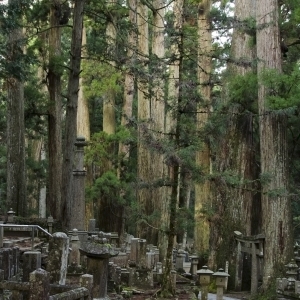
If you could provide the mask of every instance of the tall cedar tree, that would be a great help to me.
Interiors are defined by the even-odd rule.
[[[61,1],[53,1],[50,6],[50,20],[49,43],[49,58],[48,81],[49,98],[48,119],[48,140],[49,178],[48,201],[48,210],[53,217],[62,220],[61,212],[62,164],[62,137],[61,133],[62,123],[61,79],[60,68],[58,62],[61,55],[61,36],[60,17]]]
[[[173,37],[170,42],[170,55],[173,59],[169,67],[168,97],[167,98],[167,107],[165,111],[165,133],[172,143],[174,142],[177,123],[177,118],[176,109],[178,108],[179,88],[179,68],[182,54],[182,38],[183,16],[183,8],[184,0],[175,0],[173,6],[173,16],[174,14],[173,28],[174,32]],[[163,259],[165,258],[168,246],[168,241],[166,229],[169,228],[170,216],[170,200],[172,193],[172,184],[167,184],[164,188],[164,192],[162,204],[162,214],[165,217],[161,219],[161,226],[162,230],[159,233],[159,244],[160,255]],[[165,159],[164,170],[164,177],[166,181],[171,183],[171,178],[174,178],[173,172],[172,159],[167,154]]]
[[[199,92],[201,95],[201,100],[197,108],[197,127],[198,131],[203,130],[208,120],[211,107],[211,86],[210,81],[212,66],[211,67],[212,53],[212,31],[209,16],[211,5],[211,0],[202,0],[198,8],[198,70]],[[196,183],[195,188],[195,247],[198,253],[205,254],[207,253],[209,246],[209,224],[202,212],[205,207],[210,205],[211,198],[210,187],[210,183],[208,178],[201,183]],[[196,154],[196,164],[202,168],[205,176],[209,176],[211,168],[210,149],[208,142],[208,138],[203,142],[202,149],[198,150]]]
[[[141,74],[137,79],[137,84],[138,90],[137,94],[138,100],[138,173],[138,187],[137,200],[139,207],[141,216],[140,221],[137,225],[137,237],[144,238],[148,237],[148,229],[150,229],[146,217],[151,215],[153,212],[152,193],[151,180],[152,182],[151,166],[152,162],[151,160],[149,147],[145,141],[145,138],[149,132],[150,110],[150,102],[148,98],[149,90],[148,80],[146,77],[148,73],[149,47],[148,16],[148,7],[140,1],[137,5],[137,10],[138,50],[139,56],[138,58],[139,68],[141,68]],[[144,78],[141,76],[145,73]],[[152,243],[150,239],[148,242]]]
[[[227,67],[227,79],[224,77],[224,92],[225,105],[227,113],[225,120],[225,134],[220,137],[219,147],[223,151],[219,151],[216,160],[216,173],[220,175],[215,177],[216,202],[214,205],[215,215],[211,223],[211,244],[210,261],[214,261],[218,265],[223,261],[225,257],[230,257],[235,245],[233,233],[236,229],[248,236],[252,234],[252,205],[253,199],[257,199],[256,207],[257,211],[255,216],[256,226],[254,233],[261,233],[259,225],[260,207],[259,197],[255,192],[253,181],[259,173],[255,161],[254,131],[253,127],[254,119],[251,109],[253,105],[253,100],[251,97],[240,99],[231,98],[232,90],[235,86],[230,84],[230,80],[236,81],[244,76],[248,79],[247,74],[254,74],[253,61],[255,57],[255,47],[251,41],[255,38],[249,34],[254,32],[249,26],[255,15],[255,1],[250,1],[238,0],[235,4],[235,17],[236,23],[233,31],[230,55],[230,62]],[[216,251],[221,248],[223,251]]]
[[[287,154],[287,115],[277,113],[268,107],[268,96],[272,95],[272,91],[269,87],[265,85],[262,79],[264,74],[270,70],[281,72],[281,57],[280,36],[278,20],[278,12],[279,4],[277,0],[257,1],[256,14],[257,30],[256,34],[257,48],[257,70],[259,78],[258,98],[259,116],[260,151],[261,167],[261,178],[265,180],[262,183],[262,228],[265,235],[264,254],[263,288],[267,288],[277,269],[288,261],[292,252],[291,211],[290,197],[288,195],[288,185],[289,181],[288,177]]]
[[[20,24],[21,23],[23,11],[21,2],[17,0],[10,0],[8,3],[8,13],[7,17],[10,19],[11,29],[9,33],[7,47],[7,62],[10,69],[12,71],[6,81],[7,85],[7,171],[7,203],[8,207],[13,209],[18,216],[26,216],[27,203],[26,202],[26,187],[25,164],[25,134],[24,111],[24,86],[23,82],[24,78],[24,71],[21,66],[25,67],[22,63],[23,57],[23,29]]]
[[[71,218],[70,214],[73,196],[72,189],[73,177],[72,170],[73,172],[74,154],[74,144],[76,140],[77,128],[77,114],[78,96],[81,59],[82,37],[84,8],[85,2],[84,0],[74,0],[73,19],[73,24],[70,57],[70,68],[68,82],[67,104],[66,111],[65,132],[63,154],[63,166],[62,189],[62,203],[63,227],[66,229],[72,229]],[[85,228],[77,228],[82,230]],[[71,217],[76,218],[76,215]]]

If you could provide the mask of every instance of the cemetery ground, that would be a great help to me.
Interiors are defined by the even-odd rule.
[[[44,300],[64,299],[68,300],[75,299],[129,299],[142,300],[158,298],[163,269],[162,264],[159,260],[159,251],[156,246],[147,244],[146,240],[140,239],[128,234],[123,244],[119,244],[117,233],[104,233],[93,227],[94,221],[90,222],[89,231],[79,231],[75,229],[67,234],[62,232],[53,232],[53,219],[49,218],[47,222],[47,230],[37,225],[23,225],[15,224],[11,219],[9,223],[0,224],[0,299],[19,299]],[[173,281],[175,285],[176,294],[172,299],[184,300],[201,298],[201,288],[199,284],[199,274],[197,274],[198,260],[196,256],[190,254],[179,245],[174,251],[174,269],[181,270],[173,273]],[[247,293],[224,293],[224,300],[249,299]],[[207,300],[216,300],[216,294],[208,294]]]
[[[74,229],[68,232],[56,231],[55,222],[51,216],[36,225],[32,223],[26,225],[22,224],[10,213],[7,217],[0,225],[0,299],[23,300],[76,300],[109,299],[113,300],[130,299],[141,300],[160,299],[159,294],[164,270],[158,247],[147,243],[147,241],[126,233],[122,240],[116,232],[106,233],[96,228],[94,218],[89,221],[88,230],[80,230]],[[199,267],[199,259],[190,246],[178,244],[173,249],[173,258],[172,283],[176,294],[170,299],[185,300],[234,300],[243,299],[254,300],[261,276],[261,268],[263,261],[263,236],[245,237],[240,233],[236,231],[236,257],[240,259],[236,269],[244,271],[237,276],[229,274],[222,269],[212,271],[206,266]],[[300,246],[295,248],[295,257],[286,266],[286,278],[277,278],[276,285],[277,299],[300,299],[299,263],[300,259]],[[230,275],[235,291],[227,289],[227,280]],[[248,281],[248,289],[242,287]],[[246,264],[249,272],[244,272]]]

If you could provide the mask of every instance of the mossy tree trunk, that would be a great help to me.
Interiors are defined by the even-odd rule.
[[[19,74],[10,74],[6,81],[7,85],[7,154],[7,209],[12,208],[18,216],[25,217],[27,209],[26,196],[25,146],[25,134],[24,111],[24,85],[22,81],[22,69]],[[12,23],[16,22],[15,27],[10,31],[8,39],[8,54],[7,61],[11,66],[11,68],[16,68],[16,63],[22,65],[23,45],[22,47],[23,29],[18,23],[22,18],[22,13],[21,5],[18,0],[10,0],[8,3],[8,17],[15,16],[13,17],[19,16],[19,21],[11,20]]]
[[[152,244],[151,239],[148,239],[149,221],[147,217],[151,215],[153,211],[153,196],[152,198],[153,187],[151,186],[152,182],[151,163],[152,163],[151,156],[149,149],[149,145],[147,145],[147,135],[149,134],[150,126],[150,110],[149,87],[147,75],[148,73],[149,47],[148,18],[148,7],[141,2],[138,2],[137,7],[138,46],[137,47],[139,55],[138,60],[140,71],[140,75],[137,79],[138,116],[138,146],[137,150],[138,162],[138,168],[137,177],[138,175],[137,190],[138,206],[140,213],[140,219],[137,225],[137,236],[148,240],[146,241]]]
[[[78,97],[81,60],[82,36],[83,24],[84,0],[74,0],[73,17],[73,24],[71,45],[70,58],[70,68],[68,82],[68,86],[66,114],[63,159],[62,195],[62,204],[63,226],[65,229],[69,229],[70,217],[70,210],[72,203],[73,195],[72,191],[73,177],[74,151],[74,144],[76,140],[77,130],[77,115]]]
[[[251,46],[251,40],[255,37],[249,35],[250,30],[245,31],[245,23],[250,19],[255,17],[255,1],[239,0],[235,2],[235,17],[237,24],[233,31],[231,47],[231,62],[228,66],[227,71],[227,81],[224,86],[224,103],[227,109],[227,113],[224,117],[224,134],[219,141],[219,149],[216,160],[216,171],[218,175],[214,181],[215,199],[213,210],[215,214],[211,220],[211,236],[210,240],[211,246],[210,261],[212,265],[219,265],[222,260],[226,257],[230,257],[235,245],[234,240],[233,231],[238,230],[247,235],[252,235],[252,202],[256,201],[257,212],[256,221],[256,231],[253,233],[260,233],[260,224],[259,220],[260,204],[259,192],[255,192],[255,187],[253,183],[258,174],[258,169],[254,154],[258,147],[255,143],[254,134],[254,118],[251,109],[254,100],[249,97],[248,99],[238,99],[234,104],[230,97],[230,80],[236,80],[236,76],[247,76],[247,74],[254,73],[253,63],[256,49],[254,45]],[[223,251],[216,251],[221,248]]]
[[[178,107],[179,89],[179,78],[180,64],[182,53],[182,36],[183,14],[183,6],[184,0],[176,0],[173,4],[174,24],[173,22],[174,34],[171,42],[170,51],[170,55],[174,58],[171,65],[169,67],[168,94],[167,103],[167,107],[165,111],[165,130],[166,138],[173,142],[175,136],[177,124],[177,116],[176,111]],[[159,232],[158,241],[160,252],[160,259],[164,262],[168,247],[168,238],[166,230],[169,228],[170,216],[170,201],[173,189],[172,184],[168,184],[172,182],[173,174],[172,166],[168,163],[164,165],[164,171],[163,176],[167,184],[165,184],[162,205],[162,213],[165,217],[161,219],[161,226],[162,230]],[[166,161],[168,161],[168,154],[166,154]]]
[[[209,15],[211,4],[211,0],[202,0],[199,5],[198,10],[198,71],[199,93],[201,96],[201,100],[197,108],[197,129],[199,132],[199,136],[203,136],[202,132],[209,118],[209,114],[211,110],[211,88],[210,79],[211,75],[212,47],[211,24],[210,25]],[[195,250],[201,255],[207,254],[209,247],[209,235],[210,231],[207,216],[203,214],[203,211],[208,209],[211,205],[211,194],[210,183],[208,179],[204,179],[202,183],[196,183],[195,188]],[[196,163],[202,170],[204,177],[209,176],[211,169],[210,147],[207,139],[203,139],[202,146],[203,147],[196,152]]]
[[[48,148],[49,170],[49,177],[48,196],[47,207],[51,215],[55,218],[61,220],[61,216],[62,168],[62,110],[61,87],[61,76],[62,72],[61,67],[58,62],[59,62],[61,55],[61,35],[60,18],[58,15],[58,4],[51,4],[50,9],[50,20],[49,43],[49,58],[48,81],[49,100],[48,111]]]
[[[256,17],[257,25],[257,59],[258,63],[257,68],[259,79],[258,97],[259,119],[260,147],[261,171],[261,178],[266,178],[262,183],[262,228],[265,235],[264,254],[263,288],[267,288],[276,271],[277,267],[287,263],[292,253],[293,246],[292,242],[291,219],[291,207],[290,198],[288,194],[288,186],[289,180],[288,176],[287,141],[287,116],[277,113],[268,106],[268,97],[273,91],[267,86],[263,80],[264,73],[271,70],[276,73],[281,73],[281,54],[279,24],[279,4],[277,0],[257,1]]]

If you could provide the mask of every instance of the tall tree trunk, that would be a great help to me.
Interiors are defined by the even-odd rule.
[[[253,133],[253,117],[251,112],[245,112],[245,107],[236,105],[230,109],[229,114],[228,131],[227,140],[223,142],[228,145],[228,151],[222,151],[221,158],[222,163],[220,172],[231,170],[234,176],[238,177],[239,186],[229,189],[228,194],[229,201],[228,206],[229,212],[229,216],[234,223],[235,228],[240,228],[244,235],[252,235],[252,202],[255,197],[254,187],[252,183],[257,176],[258,171],[255,162],[255,149]],[[255,58],[255,46],[250,47],[252,37],[238,26],[233,33],[231,48],[231,53],[233,60],[233,64],[227,67],[233,71],[233,75],[243,75],[254,71],[253,67],[253,61]],[[247,21],[247,19],[255,17],[255,0],[237,0],[235,7],[235,16],[240,24]],[[258,231],[260,222],[256,222]],[[251,102],[247,105],[251,106]]]
[[[125,74],[124,93],[124,97],[122,111],[121,122],[121,126],[127,128],[132,117],[133,102],[134,98],[135,90],[135,79],[133,74],[130,69],[131,65],[128,70]],[[129,159],[130,155],[130,144],[119,143],[119,154],[120,160],[118,168],[118,176],[121,181],[126,176],[127,170],[127,163]],[[128,61],[133,61],[136,54],[132,49],[136,49],[137,43],[137,38],[135,30],[131,30],[128,34],[128,42],[127,57]],[[137,0],[128,0],[129,14],[129,21],[132,27],[137,25]],[[119,214],[122,214],[122,220],[121,235],[124,235],[125,231],[126,213],[126,208],[123,206]],[[120,191],[122,197],[123,192],[124,191]]]
[[[86,141],[90,141],[90,124],[89,109],[88,100],[84,94],[84,78],[80,76],[79,83],[78,101],[77,116],[77,137],[84,137]],[[90,202],[86,202],[85,216],[86,220],[86,228],[87,228],[89,220],[95,218],[94,211],[94,205],[93,201],[88,201]],[[86,29],[87,28],[83,27],[82,38],[82,56],[84,59],[87,55],[86,42]],[[87,186],[91,185],[92,179],[91,172],[92,174],[92,166],[87,164],[86,169],[87,169],[86,184]]]
[[[7,201],[8,209],[11,208],[15,211],[17,215],[25,217],[27,209],[26,196],[26,185],[25,162],[25,146],[24,101],[24,87],[21,78],[22,74],[11,74],[11,77],[7,78],[7,87],[8,91],[7,98]],[[8,55],[7,59],[9,64],[18,64],[22,58],[23,50],[21,45],[23,36],[21,27],[15,27],[10,32],[8,39]],[[9,10],[16,10],[21,11],[18,5],[21,5],[18,0],[11,0],[8,2]],[[19,17],[21,20],[21,15]]]
[[[155,55],[154,65],[150,61],[150,68],[152,68],[154,77],[151,82],[150,117],[151,120],[150,129],[153,135],[152,137],[155,141],[155,143],[160,144],[165,137],[164,135],[165,115],[165,92],[164,94],[165,84],[164,76],[165,74],[165,66],[163,62],[163,59],[165,55],[165,43],[164,39],[165,29],[164,31],[165,5],[166,5],[164,0],[153,0],[153,20],[152,43],[152,54]],[[163,187],[156,185],[152,191],[152,203],[153,211],[149,213],[153,213],[158,216],[152,220],[153,227],[149,229],[147,239],[150,238],[152,244],[158,244],[158,230],[161,226],[161,221],[165,219],[166,215],[166,210],[163,211],[165,198],[163,200]],[[158,182],[162,180],[163,176],[164,165],[163,152],[154,150],[151,154],[151,177],[154,182]]]
[[[291,208],[290,199],[288,193],[287,138],[286,132],[287,124],[287,117],[281,114],[277,114],[268,107],[268,97],[272,92],[270,88],[264,84],[262,77],[263,73],[269,70],[276,70],[279,74],[281,71],[281,58],[280,37],[278,19],[278,10],[279,4],[277,0],[257,1],[257,54],[259,83],[258,98],[261,165],[261,178],[267,177],[269,179],[262,183],[262,225],[265,236],[264,253],[263,287],[266,288],[276,273],[276,268],[282,264],[286,263],[292,253]]]
[[[180,64],[182,55],[182,37],[183,15],[183,10],[184,0],[176,0],[173,5],[174,23],[174,31],[175,33],[171,42],[170,52],[170,56],[175,58],[174,59],[169,67],[169,74],[168,97],[167,101],[168,109],[166,109],[165,124],[165,131],[166,135],[171,141],[175,141],[175,136],[177,124],[177,116],[176,111],[178,107],[179,89]],[[165,164],[164,167],[164,177],[167,184],[164,189],[163,201],[161,210],[164,217],[161,221],[161,228],[166,230],[169,226],[170,218],[170,201],[172,193],[172,178],[174,178],[172,166]],[[168,243],[167,233],[163,230],[159,232],[158,244],[160,251],[160,259],[163,261],[167,253]]]
[[[227,117],[224,126],[226,129],[224,136],[220,138],[219,149],[223,150],[218,152],[216,160],[216,170],[220,176],[215,181],[215,199],[214,204],[215,216],[211,222],[211,244],[210,261],[217,265],[224,256],[230,257],[230,254],[234,249],[233,235],[227,234],[237,229],[246,235],[252,235],[252,204],[254,199],[258,199],[256,206],[260,206],[259,196],[254,191],[253,180],[257,178],[258,172],[255,161],[255,148],[253,134],[253,124],[254,120],[252,114],[249,109],[253,103],[245,103],[246,107],[236,103],[229,102],[228,97],[228,83],[224,86],[225,96],[225,103],[228,107]],[[253,67],[253,61],[255,57],[255,47],[250,45],[252,37],[245,32],[243,24],[250,18],[254,18],[255,14],[255,0],[250,1],[246,0],[239,0],[235,2],[235,18],[238,25],[233,31],[231,49],[231,62],[228,66],[229,80],[238,75],[245,75],[249,72],[254,72]],[[231,176],[235,178],[231,181],[237,183],[234,185],[226,183],[226,176]],[[260,229],[259,217],[256,217],[257,233],[260,233]],[[258,207],[257,212],[261,211]]]
[[[121,235],[122,226],[123,220],[123,207],[106,195],[102,195],[99,201],[99,215],[98,220],[100,228],[105,231],[114,231]],[[115,99],[116,97],[115,92],[113,88],[108,88],[103,96],[103,131],[107,133],[108,135],[112,135],[116,133]],[[106,29],[106,35],[107,43],[109,51],[108,55],[113,57],[112,58],[109,63],[112,69],[116,64],[114,60],[116,45],[116,39],[117,35],[116,28],[116,17],[114,14],[113,6],[116,5],[116,1],[111,1],[108,5],[108,11],[110,11],[110,17]],[[110,171],[116,172],[111,160],[107,159],[103,164],[102,169],[103,173]],[[113,141],[109,146],[109,152],[114,153],[116,144]]]
[[[27,172],[28,192],[27,193],[27,206],[28,216],[30,217],[34,216],[38,217],[39,205],[39,199],[40,185],[43,180],[36,174],[35,170],[30,170],[30,168]],[[38,164],[41,160],[41,155],[43,144],[43,139],[38,137],[32,138],[26,141],[27,148],[28,158]]]
[[[172,283],[172,276],[171,272],[173,269],[173,257],[174,241],[176,236],[177,230],[177,216],[178,196],[179,174],[179,166],[175,160],[170,163],[170,179],[172,190],[170,197],[169,206],[169,224],[167,232],[167,246],[165,258],[163,276],[162,280],[161,293],[164,298],[170,295],[170,294],[175,295],[174,285]],[[177,129],[175,143],[179,143],[179,129]]]
[[[68,82],[68,90],[66,114],[65,136],[64,143],[63,159],[62,196],[62,203],[63,227],[66,229],[71,229],[73,228],[68,228],[70,220],[70,210],[72,203],[73,195],[72,191],[73,173],[72,175],[74,159],[74,144],[76,140],[77,128],[76,129],[77,121],[77,110],[78,100],[79,80],[81,60],[82,33],[83,27],[83,12],[85,1],[83,0],[74,0],[73,17],[73,22],[72,37],[70,57],[70,70]]]
[[[210,80],[211,72],[212,46],[211,27],[209,18],[209,14],[211,6],[211,0],[204,0],[199,4],[198,11],[198,70],[199,92],[202,98],[197,108],[197,130],[201,132],[205,126],[208,120],[211,107],[211,89]],[[206,254],[209,248],[209,224],[206,217],[203,213],[204,210],[211,206],[210,183],[208,179],[204,179],[203,183],[197,183],[195,186],[195,248],[197,252],[203,255]],[[208,176],[211,171],[210,149],[208,141],[203,141],[202,148],[196,152],[196,164],[202,168],[204,176]]]
[[[150,125],[150,101],[148,97],[149,92],[148,79],[146,74],[148,73],[149,47],[148,20],[148,7],[140,2],[138,2],[137,7],[138,47],[138,53],[140,54],[138,58],[139,65],[142,70],[143,75],[140,75],[137,79],[138,91],[137,95],[138,99],[138,172],[138,191],[137,193],[138,201],[141,217],[140,221],[137,225],[137,236],[141,238],[147,238],[147,242],[152,243],[151,238],[148,239],[149,221],[145,218],[153,213],[153,209],[151,180],[152,182],[151,173],[151,162],[150,152],[146,143],[146,137],[149,133]]]
[[[48,87],[50,100],[48,108],[48,144],[49,166],[49,174],[48,205],[48,210],[53,217],[61,220],[61,193],[62,185],[61,187],[62,179],[62,138],[61,134],[62,130],[62,122],[61,124],[62,114],[61,87],[61,75],[59,71],[59,67],[57,64],[58,59],[61,55],[61,38],[60,17],[58,13],[58,8],[57,4],[52,4],[50,10],[50,20],[49,43],[49,58],[48,81]]]
[[[169,296],[170,294],[175,295],[174,285],[172,283],[171,272],[173,268],[173,254],[174,242],[176,237],[178,224],[178,207],[179,191],[180,177],[179,175],[181,166],[180,165],[180,160],[176,151],[169,153],[167,158],[166,158],[170,188],[168,207],[169,214],[168,217],[168,224],[166,232],[167,246],[165,255],[163,276],[161,290],[162,297]],[[169,115],[167,119],[168,125],[167,129],[171,131],[174,143],[174,149],[178,149],[180,146],[180,121],[181,113],[179,110],[182,98],[182,85],[183,51],[182,28],[184,0],[176,0],[174,7],[175,21],[174,23],[175,29],[178,35],[175,42],[176,44],[173,49],[176,54],[176,59],[174,65],[174,73],[169,76],[179,75],[173,79],[178,84],[169,86],[170,87],[174,97],[175,107],[176,111],[171,112],[175,118]]]

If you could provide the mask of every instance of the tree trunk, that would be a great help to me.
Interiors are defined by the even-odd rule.
[[[129,67],[129,70],[125,72],[124,93],[124,97],[122,111],[121,122],[121,126],[127,128],[132,117],[133,103],[135,91],[135,79]],[[119,155],[120,159],[118,169],[118,177],[121,181],[124,179],[128,170],[126,166],[130,156],[130,145],[120,142],[119,147]],[[136,55],[136,53],[131,49],[135,49],[137,44],[137,38],[135,30],[131,30],[128,34],[128,42],[127,57],[128,61],[133,61]],[[137,6],[137,0],[128,0],[129,14],[129,21],[132,27],[137,25],[137,16],[136,12]],[[122,215],[121,236],[123,236],[125,232],[126,210],[124,205],[119,213]],[[124,191],[120,191],[122,197],[123,192]]]
[[[61,75],[59,71],[60,67],[57,65],[57,61],[61,54],[61,29],[59,26],[60,18],[57,13],[57,5],[52,4],[50,10],[50,20],[49,43],[49,55],[48,86],[50,101],[48,107],[48,144],[49,166],[49,178],[48,201],[48,210],[53,217],[61,220],[61,193],[62,185],[61,187],[62,179],[62,138],[61,134],[62,130],[62,122],[61,124],[62,114],[61,87]]]
[[[175,291],[174,286],[172,283],[171,271],[173,270],[173,258],[174,240],[176,236],[177,218],[178,195],[179,175],[179,165],[172,161],[173,165],[170,165],[170,179],[172,187],[171,197],[169,203],[169,224],[167,232],[167,247],[164,265],[162,282],[161,291],[162,296],[165,297],[169,296],[170,294],[175,295]],[[176,140],[178,141],[179,134],[178,129],[177,134]]]
[[[237,188],[231,189],[229,198],[231,199],[229,206],[230,216],[240,228],[244,235],[248,235],[260,233],[260,225],[259,218],[256,219],[257,232],[252,232],[252,206],[253,200],[257,197],[254,192],[255,188],[252,182],[257,176],[258,172],[255,161],[255,156],[254,156],[256,145],[254,145],[253,128],[253,118],[252,113],[244,113],[245,107],[237,106],[230,110],[229,119],[229,137],[230,143],[226,142],[231,148],[226,158],[223,154],[223,171],[228,170],[232,170],[234,175],[238,177],[240,184]],[[234,75],[244,75],[249,72],[253,72],[252,62],[255,58],[255,46],[250,47],[252,37],[243,30],[239,28],[234,29],[231,48],[232,49],[233,65],[228,67],[233,69]],[[247,19],[255,17],[255,10],[256,0],[238,0],[235,6],[235,16],[241,23],[246,21]]]
[[[85,0],[74,0],[73,19],[72,37],[70,57],[70,70],[68,82],[68,90],[66,114],[65,136],[63,158],[62,203],[63,227],[66,229],[71,229],[73,228],[68,228],[70,220],[70,210],[72,203],[73,195],[72,191],[73,173],[72,175],[74,159],[74,144],[76,140],[77,128],[76,129],[77,121],[77,110],[78,100],[79,80],[81,60],[82,33],[83,27],[83,11]]]
[[[148,239],[149,224],[146,217],[152,214],[153,210],[151,180],[152,182],[151,173],[151,159],[149,150],[145,140],[150,128],[150,101],[147,96],[149,93],[148,80],[145,75],[144,78],[140,75],[137,79],[138,91],[137,95],[138,101],[138,178],[138,191],[137,195],[141,218],[139,223],[137,225],[137,236],[141,238],[146,238],[148,243],[152,243],[151,238]],[[148,26],[148,7],[140,2],[138,2],[137,7],[138,44],[138,51],[139,55],[138,60],[139,64],[142,69],[142,73],[147,74],[148,72],[149,47]]]
[[[84,137],[86,141],[90,141],[90,127],[89,108],[88,101],[84,95],[84,78],[80,76],[79,83],[78,101],[77,116],[77,137]],[[93,201],[88,201],[90,202],[86,202],[85,213],[85,224],[87,229],[88,223],[90,219],[94,219],[95,215],[94,214],[94,206]],[[83,27],[82,38],[82,56],[84,59],[87,55],[86,42],[86,29],[87,28]],[[91,164],[86,166],[87,171],[86,182],[86,186],[90,186],[92,181],[92,176],[88,176],[92,173],[92,168]]]
[[[16,215],[25,217],[27,209],[26,196],[25,154],[25,135],[24,112],[24,88],[23,83],[21,80],[21,74],[11,74],[11,77],[7,78],[7,87],[8,91],[7,98],[7,201],[8,209],[12,208],[15,211]],[[22,28],[16,27],[10,31],[8,42],[8,55],[7,59],[9,64],[17,64],[21,58],[23,51],[22,47],[20,46],[23,35],[22,32]],[[10,0],[8,3],[10,9],[14,9],[18,4],[18,0]]]
[[[168,218],[168,224],[166,232],[167,247],[166,249],[164,267],[161,290],[162,297],[168,297],[171,293],[174,297],[175,293],[174,286],[172,282],[171,272],[173,268],[173,253],[174,243],[177,232],[178,215],[177,212],[179,196],[180,164],[180,160],[177,156],[176,150],[174,150],[174,153],[169,153],[169,157],[166,158],[168,170],[168,175],[170,187],[169,190],[170,191],[168,205],[168,209],[169,213]],[[170,76],[179,75],[170,82],[169,88],[171,88],[173,99],[176,105],[173,107],[177,110],[171,114],[176,118],[171,118],[170,114],[167,119],[167,124],[171,127],[166,127],[172,132],[172,136],[174,143],[174,149],[179,149],[180,147],[180,121],[181,114],[179,110],[182,97],[182,87],[183,49],[182,36],[183,6],[184,0],[176,0],[174,4],[174,9],[175,19],[174,26],[177,33],[177,38],[174,42],[174,50],[176,54],[176,59],[174,65],[174,74],[170,73]],[[178,82],[178,84],[174,85],[172,83]]]
[[[276,273],[277,267],[287,263],[292,253],[291,208],[290,198],[288,194],[287,137],[286,133],[287,125],[287,117],[281,114],[277,114],[268,107],[268,96],[273,92],[264,83],[262,79],[262,74],[269,70],[276,70],[279,74],[281,71],[281,58],[280,37],[278,19],[278,9],[279,5],[277,0],[257,1],[257,54],[259,83],[258,98],[261,165],[261,178],[267,177],[268,181],[262,182],[262,210],[263,216],[262,221],[263,233],[265,234],[264,253],[263,288],[267,288],[270,281]]]
[[[152,54],[156,56],[154,64],[150,62],[150,68],[152,68],[154,77],[151,83],[150,114],[151,123],[150,126],[152,134],[152,137],[157,144],[161,144],[164,138],[165,110],[165,95],[164,91],[165,87],[165,82],[164,78],[165,72],[165,66],[163,62],[163,59],[165,55],[164,27],[165,5],[164,1],[160,0],[155,0],[153,3],[153,20],[152,43]],[[152,223],[153,227],[148,230],[147,240],[150,237],[151,243],[158,245],[158,232],[161,227],[161,223],[164,219],[166,215],[166,211],[164,210],[163,187],[158,184],[152,189],[152,203],[153,211],[146,212],[157,215],[157,217],[153,219]],[[151,156],[151,169],[150,169],[152,181],[157,182],[161,181],[163,177],[164,163],[163,152],[153,149]]]
[[[211,0],[204,0],[199,4],[198,11],[198,72],[199,90],[202,99],[197,108],[197,130],[201,132],[205,126],[208,120],[211,107],[211,87],[210,82],[211,70],[212,48],[211,25],[210,26],[209,14],[211,6]],[[203,215],[203,210],[207,209],[211,206],[210,183],[208,179],[204,179],[203,183],[197,183],[195,186],[195,247],[196,251],[202,255],[206,255],[209,248],[209,224],[207,220],[207,216]],[[207,141],[203,141],[202,145],[202,149],[198,150],[196,154],[196,164],[202,168],[204,176],[208,176],[211,172],[210,148]]]
[[[99,215],[98,220],[100,228],[105,231],[111,231],[118,232],[119,236],[122,232],[123,220],[123,206],[116,201],[112,201],[112,199],[106,195],[102,195],[99,201]],[[103,131],[107,133],[108,135],[112,135],[116,133],[115,99],[116,97],[115,92],[113,88],[108,88],[103,96]],[[116,64],[114,60],[115,53],[116,49],[116,40],[117,36],[116,27],[116,15],[115,17],[112,7],[117,4],[115,1],[111,1],[108,5],[108,11],[112,10],[106,29],[106,35],[107,43],[109,51],[108,55],[113,57],[110,62],[109,60],[110,67],[114,68]],[[115,168],[112,163],[111,159],[106,159],[103,164],[102,169],[103,173],[110,171],[116,172]],[[108,152],[115,153],[115,142],[112,142],[109,146]]]
[[[168,108],[165,113],[165,132],[167,137],[172,141],[174,139],[176,131],[177,121],[176,111],[178,107],[179,91],[180,64],[182,53],[182,36],[183,14],[183,6],[184,0],[175,0],[173,6],[174,22],[173,26],[175,31],[174,38],[171,42],[170,52],[170,56],[174,58],[173,63],[169,67],[168,101]],[[161,210],[164,217],[161,221],[161,228],[165,229],[169,227],[170,217],[170,201],[172,193],[172,185],[166,184],[164,191],[163,201]],[[167,233],[163,230],[159,232],[159,241],[158,243],[160,251],[160,258],[163,262],[167,252],[168,242]],[[165,164],[164,167],[164,177],[166,183],[171,183],[173,175],[172,166]]]
[[[211,220],[210,259],[211,265],[218,265],[224,256],[230,257],[230,253],[235,250],[234,238],[231,233],[235,230],[239,230],[245,235],[252,235],[252,204],[255,199],[260,197],[255,192],[253,181],[258,175],[257,165],[255,162],[255,148],[253,134],[253,126],[254,118],[249,108],[253,103],[247,103],[243,106],[238,103],[232,103],[228,98],[229,90],[227,81],[224,88],[225,103],[228,107],[228,112],[226,117],[224,126],[226,129],[224,136],[220,138],[219,149],[216,160],[216,170],[220,177],[215,180],[215,194],[214,209],[215,215]],[[233,31],[231,49],[231,59],[232,63],[228,64],[228,68],[229,80],[238,75],[245,75],[249,72],[254,72],[252,63],[255,57],[255,47],[251,47],[251,41],[252,37],[245,32],[243,24],[250,18],[254,18],[255,14],[255,0],[250,1],[244,0],[239,0],[235,2],[235,17],[237,25]],[[256,234],[261,233],[260,229],[259,214],[256,219]],[[231,177],[234,184],[227,183],[226,177]],[[255,204],[260,207],[260,200]]]

